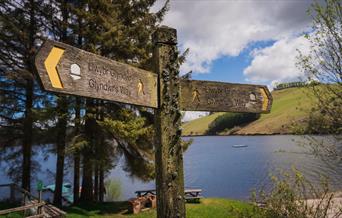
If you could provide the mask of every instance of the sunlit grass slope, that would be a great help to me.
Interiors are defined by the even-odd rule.
[[[183,130],[182,134],[185,135],[203,135],[208,128],[210,123],[214,121],[215,119],[216,118],[225,113],[219,112],[221,113],[215,113],[211,115],[202,117],[191,121],[183,124]]]
[[[290,88],[272,92],[273,102],[271,113],[267,114],[262,114],[261,118],[243,127],[234,134],[286,134],[293,133],[294,129],[292,127],[294,123],[297,125],[303,125],[304,121],[307,116],[309,111],[313,104],[313,99],[306,88]],[[209,116],[200,118],[189,122],[183,125],[183,135],[200,135],[206,132],[211,122],[222,113],[216,113]]]

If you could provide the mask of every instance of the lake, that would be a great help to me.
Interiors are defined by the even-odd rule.
[[[289,135],[283,136],[278,135],[276,136],[211,136],[193,137],[193,143],[184,154],[185,183],[186,187],[197,188],[202,188],[204,197],[221,197],[245,200],[249,198],[251,190],[270,185],[270,174],[275,174],[279,173],[281,169],[290,169],[294,166],[302,171],[306,177],[313,181],[319,181],[319,174],[323,174],[330,177],[333,190],[341,190],[342,173],[342,168],[341,163],[337,169],[338,174],[332,168],[328,167],[324,161],[310,154],[300,145],[309,142],[302,136],[293,136]],[[149,182],[145,183],[135,178],[128,177],[126,172],[122,170],[122,159],[116,168],[109,173],[109,178],[119,181],[121,185],[121,199],[127,199],[134,196],[135,190],[148,189],[154,189],[154,182]],[[42,154],[38,153],[36,160],[42,164],[41,172],[35,177],[43,180],[45,184],[49,184],[53,183],[53,175],[45,173],[48,171],[53,171],[55,167],[55,156],[50,156],[45,162]],[[2,162],[0,176],[0,184],[8,182],[3,169],[6,168],[6,163]],[[247,147],[234,148],[233,145],[247,145]],[[72,178],[71,172],[66,178]],[[184,139],[188,139],[192,137],[184,137]],[[71,179],[67,179],[71,183]]]

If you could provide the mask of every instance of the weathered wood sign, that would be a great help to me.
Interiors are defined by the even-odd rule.
[[[47,40],[36,55],[35,64],[43,85],[46,90],[56,92],[114,101],[150,107],[157,108],[157,75],[153,73],[122,63],[117,62],[62,43]]]
[[[181,110],[190,111],[220,111],[239,112],[262,113],[269,113],[272,105],[272,97],[266,86],[259,85],[239,84],[193,80],[180,80],[180,104]]]

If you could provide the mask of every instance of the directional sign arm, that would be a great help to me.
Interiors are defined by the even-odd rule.
[[[235,112],[264,113],[269,113],[272,105],[272,97],[266,86],[256,85],[227,83],[207,81],[191,80],[181,80],[180,84],[181,84],[180,93],[181,99],[180,104],[182,110],[191,111],[196,111]]]
[[[100,56],[77,48],[63,43],[47,40],[43,45],[36,56],[35,65],[42,83],[45,90],[55,92],[118,102],[155,108],[157,108],[157,75],[151,72],[141,69]]]

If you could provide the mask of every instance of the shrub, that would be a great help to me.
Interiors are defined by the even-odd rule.
[[[120,199],[121,193],[121,185],[120,181],[112,179],[110,179],[105,181],[105,188],[106,190],[105,201],[113,201],[118,200],[119,197]]]
[[[220,116],[219,116],[210,124],[206,134],[210,135],[214,135],[225,130],[227,130],[233,128],[237,126],[243,125],[259,119],[260,115],[261,114],[249,113],[226,113]]]
[[[258,211],[266,218],[323,218],[328,217],[327,214],[331,217],[337,218],[342,216],[342,209],[341,205],[333,204],[334,193],[330,193],[327,179],[322,179],[320,185],[318,186],[311,183],[297,170],[293,168],[290,173],[283,173],[280,177],[272,176],[272,186],[270,190],[266,191],[262,190],[257,193],[253,193],[252,198],[253,202],[258,206],[262,205],[262,209]]]

